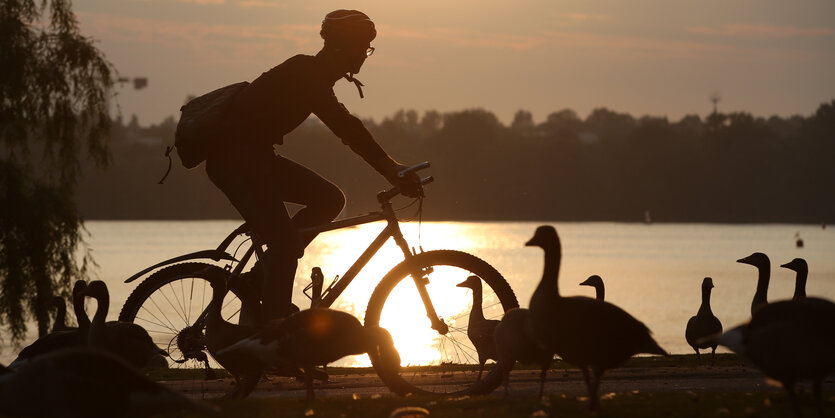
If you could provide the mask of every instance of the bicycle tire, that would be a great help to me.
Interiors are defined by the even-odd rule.
[[[518,307],[518,301],[511,287],[500,273],[488,263],[471,254],[452,250],[436,250],[421,253],[399,264],[386,274],[373,291],[365,314],[365,326],[381,326],[390,331],[403,363],[411,363],[403,349],[415,348],[398,336],[397,329],[403,327],[392,327],[391,321],[409,316],[393,311],[403,309],[404,303],[392,302],[395,298],[403,299],[402,292],[417,289],[412,285],[398,287],[404,279],[409,278],[412,270],[432,268],[427,289],[439,315],[443,316],[442,298],[453,299],[446,304],[458,305],[447,312],[454,312],[464,308],[458,315],[444,320],[451,328],[445,336],[432,329],[439,342],[431,342],[430,347],[437,344],[440,359],[429,362],[445,365],[454,371],[442,371],[440,379],[424,376],[420,367],[390,367],[391,363],[372,355],[371,360],[381,379],[393,392],[403,396],[412,395],[440,395],[451,396],[474,395],[490,393],[501,383],[502,375],[495,366],[480,380],[475,380],[476,371],[455,371],[456,365],[465,364],[464,369],[471,369],[470,364],[478,364],[474,348],[466,335],[466,321],[459,321],[469,315],[472,297],[466,298],[465,290],[454,286],[471,275],[479,276],[483,281],[484,301],[496,299],[485,305],[484,311],[486,319],[500,319],[507,310]],[[430,330],[422,301],[409,307],[425,321],[425,328]],[[409,327],[407,339],[419,332],[419,327]],[[386,315],[387,301],[392,311]],[[399,295],[391,295],[397,288]],[[450,339],[450,345],[446,346],[446,339]],[[431,333],[425,333],[427,339]],[[459,362],[452,361],[457,357]]]
[[[190,353],[201,351],[207,354],[204,339],[205,330],[195,330],[194,338],[186,339],[182,338],[187,327],[194,325],[194,321],[212,299],[212,290],[209,279],[210,275],[221,275],[226,276],[230,273],[219,266],[207,263],[189,262],[171,265],[157,271],[146,278],[134,289],[126,300],[119,314],[119,321],[136,323],[146,329],[156,344],[168,352],[170,358],[169,366],[200,368],[205,365],[192,356],[184,354],[183,347]],[[227,320],[236,322],[235,315],[241,305],[234,288],[224,302],[224,316]],[[199,302],[194,297],[195,291],[199,292]],[[186,295],[186,282],[190,282],[188,287],[189,295]],[[217,363],[211,361],[212,367],[220,367]]]

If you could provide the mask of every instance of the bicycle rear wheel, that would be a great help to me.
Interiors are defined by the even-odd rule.
[[[205,345],[205,324],[198,321],[212,298],[212,288],[209,281],[210,275],[228,276],[229,272],[218,266],[205,263],[182,263],[166,267],[149,276],[136,287],[127,299],[119,315],[119,321],[136,323],[146,329],[155,343],[169,353],[169,367],[196,368],[204,367],[206,359],[210,357]],[[238,323],[241,306],[240,300],[233,289],[227,294],[223,304],[222,315],[229,322]],[[211,365],[216,368],[218,364],[212,361]]]
[[[451,250],[436,250],[418,254],[393,268],[381,281],[372,293],[365,316],[365,326],[380,326],[390,331],[401,360],[401,367],[393,371],[383,359],[372,357],[372,363],[383,381],[392,391],[401,395],[414,394],[471,395],[489,393],[499,385],[502,377],[495,366],[478,381],[478,358],[475,348],[467,335],[468,321],[473,298],[467,290],[456,286],[474,274],[483,280],[483,312],[486,319],[500,320],[507,310],[518,307],[518,302],[512,289],[502,275],[486,262],[470,254]],[[429,283],[425,286],[437,313],[450,328],[445,335],[430,328],[430,322],[410,274],[420,270]],[[426,366],[434,366],[431,374]]]

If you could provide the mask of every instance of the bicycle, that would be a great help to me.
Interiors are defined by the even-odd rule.
[[[438,359],[434,361],[445,370],[441,375],[427,375],[425,367],[405,365],[394,370],[386,369],[386,362],[371,355],[372,364],[383,382],[396,394],[431,394],[462,395],[488,393],[501,383],[501,374],[495,367],[479,381],[472,380],[470,364],[477,364],[476,352],[466,333],[471,297],[448,301],[443,307],[444,313],[453,313],[445,319],[438,313],[437,304],[447,296],[462,291],[454,286],[475,274],[484,281],[483,310],[487,319],[500,319],[507,310],[518,307],[518,302],[512,289],[500,273],[488,263],[469,253],[452,250],[417,251],[406,242],[391,202],[400,192],[397,186],[376,194],[382,210],[335,221],[309,229],[320,233],[385,220],[386,226],[342,276],[338,276],[323,290],[323,278],[318,268],[314,268],[313,281],[303,292],[311,299],[311,307],[330,307],[373,256],[391,237],[402,252],[404,259],[381,278],[370,296],[365,316],[365,326],[381,326],[391,331],[400,317],[396,311],[406,305],[425,312],[429,331],[423,333],[430,346],[438,350]],[[242,272],[254,255],[258,258],[263,256],[263,246],[244,223],[227,236],[216,249],[190,253],[161,262],[140,271],[124,282],[129,283],[155,270],[138,285],[127,299],[118,320],[138,323],[147,329],[157,343],[168,351],[174,363],[203,362],[208,370],[203,330],[207,304],[211,299],[211,288],[207,283],[211,274],[227,275],[231,292],[224,301],[224,316],[230,321],[240,320],[241,296],[246,293],[231,284],[260,272]],[[239,260],[227,251],[238,236],[248,237],[237,248],[248,242],[250,246]],[[400,176],[429,167],[426,162],[401,171]],[[395,332],[395,346],[400,353],[408,347],[409,341],[399,341]],[[210,259],[216,263],[223,262],[225,266],[193,260]],[[420,305],[404,302],[415,298],[415,289]],[[433,181],[432,176],[422,179],[421,184],[425,185]],[[409,329],[410,336],[419,335],[418,330]]]

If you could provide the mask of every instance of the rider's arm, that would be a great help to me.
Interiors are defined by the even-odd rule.
[[[394,160],[384,151],[364,125],[361,120],[351,114],[337,99],[332,92],[326,97],[322,97],[314,103],[313,113],[347,145],[377,171],[388,179],[393,185],[400,182],[396,173],[406,167]]]

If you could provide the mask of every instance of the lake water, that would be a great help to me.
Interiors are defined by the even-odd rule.
[[[591,274],[601,275],[606,285],[606,300],[621,307],[646,324],[662,347],[673,353],[692,353],[684,338],[685,323],[699,309],[702,278],[713,277],[712,309],[727,328],[747,320],[757,280],[757,269],[734,261],[756,251],[765,252],[772,260],[772,271],[769,300],[787,299],[793,295],[795,272],[778,267],[796,257],[804,257],[810,266],[807,295],[835,299],[835,228],[807,225],[632,224],[631,223],[553,223],[561,237],[563,256],[559,285],[562,295],[582,295],[594,297],[594,289],[577,285]],[[98,276],[108,284],[111,294],[110,319],[115,320],[124,301],[138,283],[124,284],[124,279],[145,267],[180,254],[214,247],[239,224],[234,221],[91,221],[86,224],[90,234],[88,242],[99,265]],[[431,222],[402,224],[403,230],[409,243],[424,249],[455,249],[471,253],[488,262],[503,274],[514,290],[522,307],[526,307],[542,272],[543,255],[541,249],[523,246],[540,222]],[[295,303],[303,307],[309,305],[301,291],[308,282],[312,266],[321,266],[327,283],[335,276],[343,273],[383,227],[380,222],[323,234],[309,247],[297,273]],[[333,306],[363,318],[370,293],[381,276],[403,258],[390,241]],[[6,345],[0,353],[0,362],[7,363],[15,357],[16,351]],[[795,247],[796,232],[805,240],[805,248]],[[362,364],[354,360],[343,364]]]

